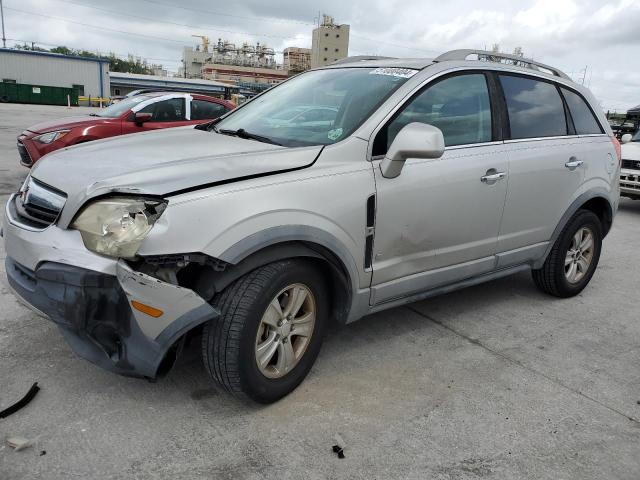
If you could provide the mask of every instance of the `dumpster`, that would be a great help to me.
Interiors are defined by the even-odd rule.
[[[50,86],[24,84],[5,82],[0,82],[0,102],[23,103],[54,105],[67,105],[69,95],[71,106],[78,106],[78,90],[73,88],[58,87]]]

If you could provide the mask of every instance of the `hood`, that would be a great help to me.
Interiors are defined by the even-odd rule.
[[[622,144],[621,149],[622,154],[622,158],[628,160],[640,160],[640,142],[631,142]]]
[[[69,129],[80,126],[99,123],[107,121],[112,121],[115,119],[109,118],[103,118],[95,116],[90,116],[75,116],[46,121],[30,126],[27,130],[34,133],[44,133],[57,130],[65,129]]]
[[[77,210],[87,199],[115,192],[166,196],[247,177],[262,175],[302,168],[312,165],[323,146],[288,148],[195,129],[191,127],[182,127],[128,135],[90,142],[52,152],[37,162],[31,173],[32,177],[67,194],[67,203],[59,223],[66,225]]]

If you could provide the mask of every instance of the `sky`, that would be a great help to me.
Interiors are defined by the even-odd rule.
[[[231,2],[195,0],[3,0],[7,46],[19,41],[33,42],[47,48],[59,45],[124,56],[131,54],[145,58],[151,63],[161,63],[173,73],[179,69],[183,46],[196,46],[199,40],[190,35],[208,35],[213,43],[220,37],[235,43],[265,43],[280,52],[288,46],[311,47],[311,31],[320,13],[332,15],[337,22],[351,25],[349,55],[371,54],[398,57],[433,57],[445,51],[458,48],[488,49],[498,43],[502,52],[510,52],[520,46],[526,56],[562,69],[576,81],[589,87],[605,110],[622,112],[640,103],[640,0],[528,0],[524,1],[486,0],[479,2],[471,0],[325,0],[319,3],[300,0],[282,0],[275,2],[260,0],[235,0]]]

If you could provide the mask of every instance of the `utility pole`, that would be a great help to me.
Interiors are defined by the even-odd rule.
[[[583,86],[584,86],[588,69],[588,67],[590,66],[586,65],[583,71],[583,75],[582,80],[581,82]]]
[[[5,27],[4,24],[4,17],[2,0],[0,0],[0,16],[2,28],[2,36],[3,48],[6,48]]]

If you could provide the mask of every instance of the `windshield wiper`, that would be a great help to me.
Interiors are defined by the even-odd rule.
[[[236,136],[240,138],[254,140],[275,145],[282,146],[282,144],[275,141],[268,137],[263,136],[249,132],[242,128],[236,130],[226,129],[221,129],[219,130],[214,127],[214,131],[218,133],[227,135]]]
[[[200,124],[198,124],[193,128],[195,129],[205,131],[209,131],[213,129],[213,130],[217,132],[217,130],[215,126],[216,121],[217,123],[217,118],[208,122]]]

